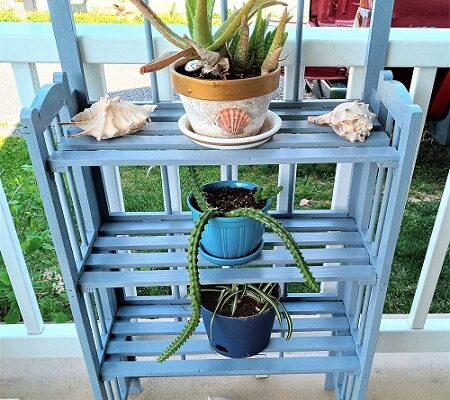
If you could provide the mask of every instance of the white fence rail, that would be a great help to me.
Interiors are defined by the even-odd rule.
[[[449,175],[410,315],[383,318],[377,350],[383,352],[450,351],[450,319],[446,316],[434,316],[428,314],[438,278],[450,240],[450,179]],[[423,125],[438,67],[450,68],[450,29],[410,29],[396,28],[391,29],[388,48],[387,67],[414,67],[413,78],[409,90],[414,102],[422,107],[424,114]],[[103,64],[142,64],[148,61],[144,27],[137,25],[106,25],[78,24],[77,28],[90,99],[95,100],[107,91]],[[2,23],[0,27],[0,62],[11,63],[19,95],[23,106],[29,106],[40,85],[35,63],[59,63],[51,25],[47,23]],[[305,27],[303,33],[303,48],[301,58],[301,77],[306,66],[348,66],[350,70],[348,98],[357,98],[362,96],[367,47],[368,29]],[[55,325],[45,323],[41,334],[30,336],[23,325],[0,325],[0,345],[2,349],[1,357],[80,357],[74,324]],[[333,208],[347,209],[348,188],[351,177],[351,165],[338,165],[333,196]],[[294,39],[288,39],[284,52],[285,79],[284,98],[290,101],[293,97],[293,65]],[[120,187],[120,178],[116,170],[111,169],[104,172],[109,181],[109,199],[117,210],[123,206]],[[173,96],[168,71],[157,72],[159,101],[171,101]],[[157,56],[173,48],[155,31],[154,36],[154,49]],[[40,313],[30,303],[28,310],[22,312],[26,325],[34,319],[39,323]],[[21,263],[9,267],[21,274],[26,274],[25,266]],[[222,176],[236,176],[238,171],[222,168]],[[28,298],[30,294],[16,286],[18,297]],[[178,180],[178,172],[175,167],[171,172],[172,180]],[[181,204],[171,204],[172,208],[178,209]],[[289,38],[295,38],[293,29]],[[183,29],[175,27],[181,34]],[[16,251],[20,253],[20,249],[16,244]],[[2,211],[7,205],[2,203]]]

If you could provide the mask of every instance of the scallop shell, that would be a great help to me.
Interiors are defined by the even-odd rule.
[[[199,60],[191,60],[186,63],[184,67],[185,71],[190,72],[194,72],[199,70],[203,68],[204,66],[204,65],[203,61]]]
[[[103,139],[108,139],[123,136],[140,130],[146,122],[150,122],[149,113],[154,111],[157,106],[153,105],[137,105],[123,100],[119,97],[113,97],[105,96],[88,108],[73,117],[71,124],[84,129],[82,132],[72,136],[93,136],[99,141]]]
[[[373,121],[376,115],[369,110],[369,105],[359,101],[354,101],[340,104],[334,108],[331,112],[318,116],[313,117],[313,116],[308,117],[308,121],[321,125],[330,125],[338,135],[354,143],[357,140],[361,142],[365,141],[366,137],[370,135],[370,132],[373,128]]]
[[[223,129],[227,134],[232,135],[237,135],[241,133],[243,128],[250,122],[250,118],[249,114],[245,111],[237,107],[232,107],[221,110],[217,113],[215,117],[214,122],[217,126]]]

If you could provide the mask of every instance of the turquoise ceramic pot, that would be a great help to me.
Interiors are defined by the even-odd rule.
[[[208,255],[212,256],[210,260],[218,264],[229,265],[236,265],[232,260],[245,259],[246,262],[250,261],[247,256],[252,255],[251,259],[256,258],[262,250],[261,242],[264,231],[264,224],[246,217],[227,218],[229,217],[217,217],[210,220],[206,226],[202,235],[201,244],[204,255]],[[252,183],[237,181],[221,181],[204,185],[202,188],[205,192],[224,187],[253,189],[258,186]],[[191,192],[187,199],[188,206],[192,213],[194,221],[198,220],[201,214],[193,205],[191,200],[193,196]],[[272,201],[268,199],[264,208],[262,211],[267,212]],[[229,260],[229,262],[224,263],[224,260]]]

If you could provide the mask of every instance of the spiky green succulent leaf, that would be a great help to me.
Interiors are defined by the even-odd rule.
[[[256,2],[256,0],[248,0],[241,9],[231,15],[229,18],[232,18],[223,31],[214,41],[207,49],[214,51],[221,48],[228,42],[229,42],[239,27],[241,23],[243,17],[247,17],[252,8]],[[223,25],[227,23],[228,19],[223,23]]]
[[[255,54],[257,47],[263,42],[264,38],[264,34],[263,30],[264,26],[264,21],[262,17],[262,9],[260,8],[257,13],[255,24],[255,26],[251,35],[249,42],[249,50],[250,54]]]
[[[264,0],[256,0],[254,4],[250,10],[247,14],[247,20],[254,16],[257,11],[261,8],[263,9],[275,5],[288,5],[282,1]],[[218,39],[227,29],[233,21],[235,21],[236,16],[242,11],[242,7],[231,13],[223,23],[218,28],[213,35],[214,40]]]
[[[227,18],[218,28],[213,35],[213,40],[215,40],[219,38],[225,31],[230,25],[234,20],[239,10],[235,10],[237,11],[232,12]]]
[[[288,32],[284,32],[284,34],[282,42],[282,45],[283,47],[288,37]]]
[[[237,43],[236,49],[234,54],[234,58],[235,66],[238,70],[246,70],[248,66],[249,62],[249,27],[245,16],[243,16],[241,22],[241,34]]]
[[[150,6],[146,4],[143,0],[130,0],[136,7],[151,23],[169,42],[182,49],[188,48],[189,44],[181,37],[170,29],[158,16],[151,8]]]
[[[193,30],[192,39],[202,47],[207,47],[211,45],[213,41],[212,35],[211,28],[208,17],[208,0],[197,0],[196,5],[195,14],[193,20]]]
[[[242,32],[241,28],[240,27],[233,37],[228,47],[228,50],[229,54],[232,56],[233,60],[236,52],[237,45],[239,41],[240,36]]]
[[[160,362],[164,362],[176,352],[189,338],[193,333],[200,322],[201,306],[201,291],[199,279],[198,264],[198,251],[203,230],[209,220],[218,214],[217,210],[213,209],[204,212],[196,222],[191,232],[189,242],[187,253],[188,259],[189,287],[189,294],[192,306],[191,317],[182,330],[172,342],[161,354],[156,361]]]
[[[194,21],[195,10],[196,0],[185,0],[185,9],[187,21],[189,31],[191,38],[193,35],[193,19]]]
[[[270,47],[266,56],[266,59],[272,56],[272,55],[277,49],[282,48],[285,40],[285,28],[287,23],[289,19],[289,15],[287,9],[288,8],[284,8],[283,13],[281,17],[278,25],[275,31],[275,34],[271,42],[271,43]]]
[[[261,75],[266,75],[273,71],[277,69],[282,50],[282,47],[280,47],[271,53],[269,52],[266,57],[261,67]]]
[[[272,31],[268,31],[265,37],[264,42],[264,56],[263,58],[264,60],[267,55],[269,50],[276,33],[276,29]]]
[[[274,0],[257,0],[255,4],[251,10],[249,14],[249,19],[253,17],[258,11],[260,8],[262,9],[273,6],[277,5],[288,6],[288,4],[282,1]]]
[[[210,28],[211,30],[212,25],[212,21],[214,13],[214,10],[215,0],[208,0],[207,4],[207,8],[208,20]]]
[[[266,52],[266,47],[265,42],[266,32],[270,22],[270,14],[263,20],[262,33],[262,37],[258,40],[260,40],[257,46],[256,45],[255,56],[255,63],[257,67],[261,67],[263,63],[267,53]],[[270,46],[267,46],[267,50],[268,50]]]
[[[292,235],[275,219],[262,211],[251,208],[243,208],[235,210],[226,213],[225,216],[230,217],[248,217],[263,223],[268,228],[278,235],[281,238],[292,255],[297,266],[303,275],[307,284],[312,290],[317,291],[319,290],[319,286],[310,271]]]

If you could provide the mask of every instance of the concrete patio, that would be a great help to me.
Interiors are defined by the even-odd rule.
[[[323,391],[323,375],[288,375],[259,379],[252,377],[213,377],[191,378],[156,378],[143,380],[143,394],[131,397],[136,400],[206,400],[207,396],[225,397],[229,400],[307,400],[334,399],[334,392]],[[450,396],[450,353],[411,353],[409,354],[376,354],[367,396],[367,400],[448,400]],[[81,400],[87,400],[93,398],[84,365],[82,359],[2,359],[0,369],[0,398],[28,400]]]

